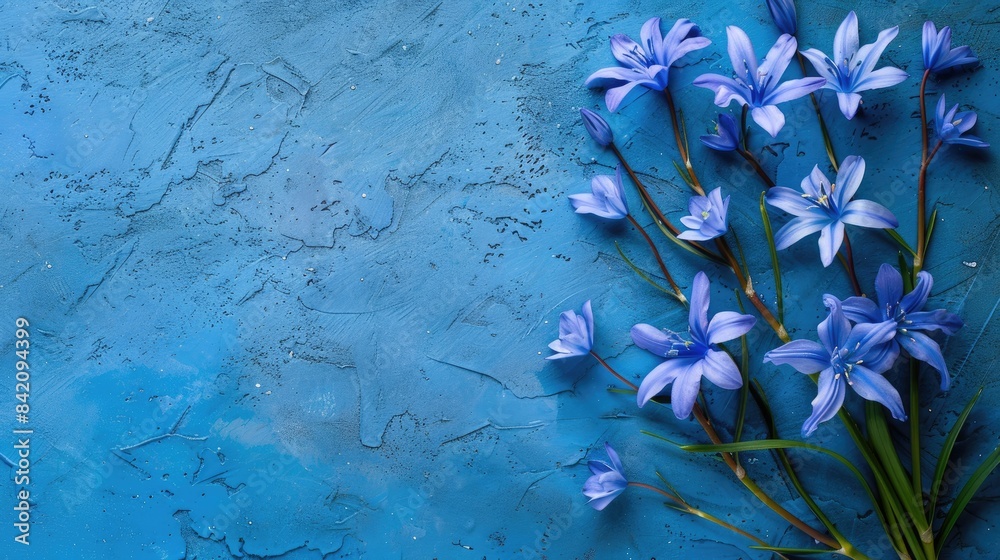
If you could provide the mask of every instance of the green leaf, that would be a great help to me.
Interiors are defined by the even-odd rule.
[[[734,433],[734,441],[738,442],[741,440],[745,422],[745,418],[750,386],[749,377],[749,350],[746,335],[740,336],[741,352],[741,366],[740,371],[743,383],[740,389],[740,397]],[[741,313],[746,313],[741,299],[739,290],[734,290],[736,294],[736,299]],[[738,455],[734,455],[734,459],[739,462]]]
[[[640,433],[666,442],[678,447],[682,447],[684,445],[677,442],[675,442],[665,437],[646,430],[640,430]]]
[[[932,212],[928,222],[925,237],[925,246],[924,250],[925,254],[925,261],[926,259],[926,254],[930,245],[932,237],[937,221],[938,210],[936,205]]]
[[[885,468],[885,473],[891,488],[918,531],[922,532],[927,529],[928,523],[923,511],[923,506],[915,502],[909,477],[903,468],[893,442],[882,405],[873,401],[866,401],[865,405],[866,419],[866,424],[873,451],[878,456],[880,464]]]
[[[898,263],[903,280],[904,288],[904,292],[908,293],[913,290],[913,277],[912,270],[908,267],[903,254],[901,252],[897,253],[898,259]]]
[[[958,519],[983,483],[1000,463],[1000,446],[998,446],[974,472],[971,477],[958,494],[947,514],[937,536],[935,549],[939,554]]]
[[[897,231],[893,229],[883,229],[900,247],[902,249],[908,252],[913,256],[916,256],[916,252],[912,249]]]
[[[773,552],[779,554],[804,555],[823,554],[830,553],[829,549],[790,548],[764,546],[758,545],[750,545],[749,548],[753,549]]]
[[[759,203],[765,235],[767,240],[771,258],[774,278],[777,302],[777,318],[779,323],[784,324],[784,314],[783,293],[779,261],[775,243],[773,231],[765,205],[765,198],[766,192],[762,192]]]
[[[650,276],[631,261],[616,241],[615,244],[617,251],[625,263],[641,278],[654,287],[677,300],[680,301],[676,293],[672,290],[659,285]]]
[[[943,444],[932,480],[930,495],[930,512],[933,516],[935,510],[941,488],[941,484],[947,471],[953,449],[961,430],[971,412],[984,390],[984,386],[980,388],[975,394],[955,421]]]
[[[682,168],[680,164],[674,161],[672,163],[684,182],[690,187],[693,188],[695,187],[694,181],[687,172],[686,169]]]
[[[805,449],[822,453],[832,457],[846,467],[857,479],[869,496],[873,504],[876,502],[875,496],[862,473],[847,459],[835,451],[816,445],[793,440],[769,439],[767,440],[748,441],[725,444],[709,444],[679,445],[679,448],[685,451],[697,453],[710,453],[769,450],[794,448]],[[655,436],[661,439],[666,439],[659,436]]]

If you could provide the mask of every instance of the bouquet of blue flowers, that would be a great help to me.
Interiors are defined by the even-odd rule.
[[[873,43],[861,45],[857,14],[848,12],[837,30],[832,50],[800,49],[796,10],[791,0],[767,0],[767,8],[781,35],[760,60],[746,32],[737,26],[725,28],[730,74],[707,73],[696,78],[692,85],[713,91],[716,106],[738,108],[718,115],[713,132],[699,138],[710,151],[739,154],[748,173],[760,181],[759,230],[752,239],[767,246],[775,296],[768,301],[756,290],[739,235],[728,219],[730,185],[707,188],[700,179],[683,116],[671,91],[671,67],[712,43],[691,20],[678,19],[664,35],[660,17],[647,20],[636,41],[623,33],[611,37],[611,52],[618,64],[595,71],[585,84],[603,89],[607,112],[616,114],[634,92],[648,89],[663,95],[676,150],[675,173],[692,191],[685,214],[676,225],[651,189],[629,164],[606,117],[586,107],[579,112],[588,135],[618,161],[614,174],[593,176],[590,192],[569,196],[574,211],[607,220],[627,220],[648,247],[659,271],[644,270],[619,247],[622,260],[641,278],[687,309],[688,323],[664,328],[640,322],[631,328],[632,343],[662,360],[640,380],[620,372],[594,350],[595,311],[590,300],[560,316],[559,338],[550,344],[553,359],[592,356],[622,384],[612,391],[633,395],[640,409],[651,403],[669,406],[677,419],[695,418],[710,443],[684,444],[663,433],[643,433],[687,452],[718,455],[748,492],[816,544],[812,547],[782,547],[690,503],[660,472],[654,485],[630,477],[612,444],[605,444],[605,460],[591,460],[583,491],[593,509],[602,510],[630,486],[658,493],[673,509],[710,521],[750,541],[751,547],[783,557],[831,552],[859,560],[879,553],[854,544],[806,486],[808,480],[792,460],[795,453],[817,453],[828,457],[855,478],[893,550],[901,559],[938,559],[963,512],[1000,461],[999,445],[960,484],[944,484],[956,442],[982,390],[957,414],[935,455],[933,470],[923,468],[920,377],[931,369],[945,392],[952,382],[939,340],[964,326],[959,315],[931,304],[933,280],[927,258],[938,210],[928,211],[928,171],[942,150],[990,147],[971,133],[978,115],[949,104],[942,92],[929,115],[927,87],[932,77],[943,84],[957,72],[973,70],[980,62],[969,46],[952,47],[951,29],[927,21],[922,28],[922,70],[917,101],[920,122],[919,167],[909,195],[915,198],[915,238],[908,240],[898,231],[899,219],[887,206],[871,200],[878,187],[865,185],[866,160],[857,154],[839,158],[821,106],[835,96],[840,114],[852,121],[863,110],[863,93],[904,83],[910,74],[879,60],[900,29],[894,27],[881,31]],[[785,323],[782,251],[816,233],[822,267],[839,262],[854,293],[828,294],[797,290],[802,301],[813,299],[827,309],[814,337],[793,339]],[[773,139],[787,124],[781,105],[809,97],[829,161],[802,168],[799,188],[778,185],[751,141],[750,119]],[[804,373],[817,386],[811,414],[802,421],[801,438],[782,438],[765,384],[751,375],[751,361]],[[785,508],[756,480],[740,452],[773,452],[781,475],[813,514],[807,520]],[[860,281],[848,226],[884,231],[886,244],[895,245],[875,274],[873,291]],[[863,465],[813,441],[819,426],[836,418],[828,432],[851,440]],[[689,283],[672,276],[661,248],[672,243],[677,258],[705,264]],[[730,309],[709,314],[712,280],[737,287]],[[711,410],[703,396],[704,391],[738,391],[737,410]],[[778,341],[766,349],[749,337],[765,324]],[[639,217],[627,199],[633,186],[646,216]],[[744,437],[749,419],[760,421],[757,440]],[[783,79],[794,58],[803,77]],[[852,413],[844,402],[859,397],[864,405]],[[649,223],[664,237],[658,242],[647,230]]]

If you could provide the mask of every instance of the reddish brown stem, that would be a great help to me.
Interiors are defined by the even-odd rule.
[[[646,241],[650,248],[659,266],[661,271],[677,296],[683,301],[684,297],[682,292],[670,274],[656,246],[646,231],[635,219],[631,214],[627,214],[627,218],[630,222],[640,233]]]
[[[858,280],[856,273],[856,267],[851,244],[846,229],[845,230],[844,235],[845,263],[845,267],[848,273],[854,291],[856,296],[863,296],[863,291]]]
[[[632,389],[638,391],[638,386],[628,380],[621,375],[616,371],[604,360],[591,349],[590,353],[596,360],[618,379],[627,385]]]
[[[925,94],[926,84],[930,75],[930,69],[926,69],[922,78],[919,93],[919,97],[921,136],[921,167],[918,182],[917,221],[917,252],[913,262],[913,271],[914,275],[921,270],[925,256],[926,220],[926,178],[927,168],[930,162],[928,155],[928,128],[926,112],[926,103]]]
[[[691,186],[694,191],[701,196],[705,196],[705,192],[693,168],[686,145],[681,136],[681,129],[679,125],[674,103],[672,95],[669,89],[664,89],[664,92],[670,115],[672,127],[679,154],[691,179]]]

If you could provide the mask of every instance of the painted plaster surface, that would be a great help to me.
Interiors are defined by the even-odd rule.
[[[701,441],[696,426],[604,390],[611,379],[594,362],[546,363],[560,313],[592,298],[598,319],[597,349],[630,376],[643,375],[655,362],[631,344],[627,329],[637,321],[681,328],[685,315],[627,269],[612,240],[650,269],[641,240],[627,229],[574,215],[565,195],[586,190],[593,174],[610,172],[615,160],[587,138],[577,109],[602,106],[602,94],[582,86],[586,75],[612,63],[607,37],[619,31],[635,36],[647,17],[692,18],[715,43],[670,76],[693,136],[706,132],[717,111],[708,92],[689,85],[705,71],[727,72],[725,25],[739,24],[762,46],[777,36],[762,2],[621,2],[161,1],[0,2],[0,233],[0,330],[5,368],[14,362],[15,318],[31,322],[31,545],[14,543],[15,468],[0,483],[0,556],[7,558],[568,558],[766,557],[713,527],[669,511],[653,495],[626,494],[602,513],[585,506],[586,459],[612,440],[635,477],[652,482],[660,469],[695,503],[784,547],[809,545],[747,499],[720,462],[654,445],[639,430],[667,431],[680,440]],[[853,4],[837,1],[799,6],[808,45],[828,51],[837,25],[852,6],[860,14],[863,43],[893,24],[901,31],[882,59],[910,71],[910,81],[865,95],[864,113],[848,123],[827,93],[822,99],[840,154],[860,154],[870,162],[864,189],[900,216],[912,216],[919,148],[916,103],[921,24],[931,18],[981,55],[982,68],[930,86],[979,112],[978,135],[999,146],[1000,11],[989,2]],[[967,325],[944,346],[955,387],[925,404],[925,427],[938,439],[978,386],[987,390],[960,443],[960,460],[972,465],[996,445],[1000,426],[998,368],[998,208],[996,156],[954,149],[934,164],[930,181],[942,215],[931,254],[935,301],[961,314]],[[675,174],[667,113],[660,97],[633,95],[611,120],[629,158],[666,206],[682,216],[688,194]],[[826,460],[804,456],[808,483],[850,537],[879,556],[877,523],[848,475]],[[825,156],[807,100],[788,105],[789,126],[775,140],[754,136],[765,168],[791,187]],[[807,337],[824,311],[818,293],[850,290],[842,274],[820,272],[815,243],[799,243],[785,254],[790,325]],[[707,183],[729,186],[732,222],[748,233],[757,221],[759,186],[730,160],[697,147],[694,152]],[[994,475],[958,527],[954,558],[989,557],[996,551],[999,486]],[[795,435],[816,389],[802,376],[755,362],[754,372],[780,405],[780,430]],[[863,285],[870,286],[879,263],[896,255],[886,237],[867,230],[856,235]],[[0,384],[0,454],[16,463],[13,369]],[[760,291],[773,298],[766,248],[749,234],[744,241]],[[668,248],[676,277],[689,280],[703,264]],[[748,459],[760,480],[774,472],[773,459],[763,452]],[[808,514],[783,481],[773,489],[791,510]],[[723,412],[733,395],[716,390],[709,404]],[[732,294],[728,279],[713,285],[720,300]],[[912,220],[901,218],[903,236],[913,238]]]

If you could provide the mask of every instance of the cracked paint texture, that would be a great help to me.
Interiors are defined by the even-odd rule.
[[[746,28],[760,53],[777,37],[762,2],[708,2],[687,8],[656,2],[270,2],[138,1],[1,3],[0,174],[8,194],[0,204],[0,257],[0,338],[11,349],[16,316],[32,321],[32,551],[40,558],[576,558],[765,557],[731,535],[663,508],[658,497],[630,491],[600,514],[583,505],[586,460],[611,440],[634,478],[653,483],[658,469],[694,503],[782,547],[810,544],[746,498],[719,462],[655,445],[640,429],[701,442],[696,426],[606,390],[610,377],[591,361],[545,362],[561,311],[594,300],[598,352],[636,380],[655,363],[628,338],[634,322],[681,329],[686,315],[631,274],[612,241],[650,270],[642,240],[623,227],[573,215],[566,198],[615,165],[585,134],[577,109],[603,106],[601,93],[582,86],[587,75],[612,63],[607,37],[619,31],[635,37],[647,17],[692,18],[715,43],[673,71],[671,81],[693,137],[708,130],[718,111],[709,92],[689,85],[701,72],[727,72],[725,25]],[[920,27],[925,19],[954,26],[956,44],[968,44],[982,57],[982,68],[930,83],[930,91],[979,111],[976,134],[998,146],[999,11],[982,2],[799,5],[803,44],[828,51],[838,23],[857,6],[863,43],[894,24],[901,32],[881,60],[905,68],[912,77],[894,89],[868,92],[860,116],[845,122],[828,92],[821,96],[839,154],[860,154],[870,162],[862,191],[900,215],[903,236],[912,239],[919,128],[916,106]],[[969,466],[995,446],[1000,430],[998,360],[998,165],[994,155],[949,148],[931,167],[931,198],[941,210],[929,263],[935,278],[933,302],[962,314],[967,325],[944,346],[955,387],[942,397],[928,378],[924,416],[927,464],[958,411],[980,385],[987,389],[959,443],[958,463]],[[672,215],[685,215],[687,193],[673,171],[674,152],[663,100],[649,93],[631,97],[611,120],[626,155]],[[773,300],[769,257],[756,238],[758,185],[731,160],[697,146],[692,148],[704,182],[728,189],[731,221],[741,230],[757,288]],[[801,455],[807,483],[854,544],[881,559],[876,521],[848,474],[821,458]],[[821,273],[814,241],[783,252],[792,336],[810,336],[823,312],[820,293],[848,294],[849,285],[834,267]],[[789,125],[774,141],[754,130],[764,168],[791,187],[825,157],[810,104],[803,100],[784,106]],[[815,389],[802,376],[754,362],[753,373],[781,406],[779,431],[796,435]],[[960,524],[952,543],[958,557],[989,555],[997,546],[995,474]],[[879,263],[896,259],[889,240],[866,230],[854,238],[863,286],[871,286]],[[702,264],[663,243],[672,270],[684,286]],[[763,453],[745,456],[758,482],[775,474],[773,458]],[[809,514],[780,479],[768,488],[794,513]],[[735,406],[734,394],[713,390],[708,404],[722,419]],[[0,553],[18,554],[4,505]],[[713,285],[716,307],[732,302],[727,278]],[[13,479],[3,477],[0,505],[14,499]],[[834,434],[816,441],[852,453]],[[13,412],[0,405],[0,426],[13,424]],[[777,343],[760,329],[761,347]]]

